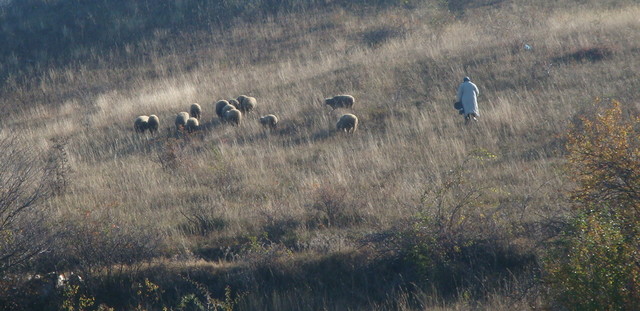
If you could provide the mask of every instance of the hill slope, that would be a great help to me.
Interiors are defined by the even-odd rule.
[[[152,309],[161,304],[176,306],[180,298],[192,293],[204,300],[199,282],[220,298],[226,285],[245,294],[238,302],[239,309],[413,309],[481,305],[492,309],[540,306],[539,292],[532,287],[546,238],[554,235],[568,210],[563,191],[571,186],[562,175],[563,135],[572,118],[592,113],[595,98],[618,98],[630,113],[639,111],[640,60],[635,56],[640,48],[640,7],[632,1],[588,2],[558,1],[553,4],[529,4],[525,1],[479,1],[411,2],[407,5],[356,6],[336,3],[283,10],[244,12],[219,24],[202,24],[216,9],[195,9],[209,1],[175,1],[170,8],[146,8],[163,16],[183,3],[185,10],[178,30],[155,26],[166,22],[149,17],[130,37],[85,34],[80,43],[87,56],[71,62],[57,45],[32,67],[17,60],[6,72],[2,99],[1,135],[30,146],[55,167],[57,191],[45,204],[49,229],[57,237],[54,248],[28,269],[82,272],[96,301],[123,308],[145,301]],[[480,121],[467,127],[452,106],[457,86],[468,75],[480,87]],[[236,128],[220,121],[214,113],[214,102],[244,94],[256,97],[258,105]],[[176,133],[173,118],[195,101],[203,106],[202,130],[192,134]],[[163,300],[152,302],[135,295],[130,285],[146,278],[166,290]],[[158,134],[135,134],[132,123],[137,116],[156,114],[162,122]],[[337,117],[346,112],[357,114],[361,126],[352,136],[335,132]],[[352,109],[331,110],[322,99],[339,94],[351,94],[357,99]],[[275,131],[263,130],[257,119],[270,112],[282,120]],[[122,1],[122,17],[144,7],[144,2]],[[35,45],[26,41],[10,53],[29,58],[24,50]],[[52,1],[60,12],[70,12],[71,1]],[[87,10],[105,12],[106,1],[95,7],[83,2]],[[33,27],[12,35],[32,39]],[[21,24],[5,18],[4,25]],[[515,299],[515,291],[527,299]]]

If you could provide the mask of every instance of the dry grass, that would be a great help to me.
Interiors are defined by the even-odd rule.
[[[481,148],[497,156],[494,160],[469,165],[470,187],[489,186],[492,190],[480,206],[505,230],[520,222],[534,223],[563,214],[564,207],[559,202],[564,184],[559,166],[562,162],[562,137],[568,121],[577,114],[590,112],[588,105],[596,97],[616,97],[633,110],[639,110],[640,51],[640,6],[633,4],[610,9],[568,5],[556,10],[513,2],[491,8],[481,8],[455,19],[442,8],[394,9],[363,15],[343,10],[310,14],[293,13],[255,24],[241,23],[225,34],[194,33],[189,46],[177,46],[172,54],[154,55],[149,41],[150,56],[143,62],[109,68],[108,63],[56,68],[28,83],[10,85],[13,97],[2,98],[3,104],[17,103],[10,116],[2,116],[1,136],[17,135],[44,148],[55,138],[66,137],[71,171],[68,191],[50,202],[55,211],[52,224],[71,218],[110,219],[115,225],[142,228],[161,236],[168,254],[190,253],[205,245],[213,249],[243,242],[247,236],[259,236],[270,225],[291,222],[283,234],[291,245],[305,245],[299,252],[326,255],[351,249],[364,234],[381,231],[420,213],[420,199],[425,190],[441,185],[443,175]],[[456,87],[463,76],[470,75],[480,88],[480,121],[467,127],[452,107]],[[216,100],[236,97],[242,93],[258,98],[258,110],[246,116],[239,128],[219,123],[212,108]],[[352,112],[360,117],[361,127],[354,135],[338,135],[333,131],[340,112],[322,106],[322,98],[344,93],[357,98]],[[173,118],[195,101],[203,106],[204,131],[189,136],[174,138]],[[135,116],[157,114],[162,122],[160,133],[139,135],[132,130]],[[192,215],[221,221],[220,225],[204,231],[184,230]],[[258,116],[273,112],[282,120],[278,131],[266,132],[257,121]],[[274,292],[269,303],[276,309],[294,305],[289,293]],[[566,55],[593,49],[607,51],[602,58],[569,60]],[[330,207],[317,205],[322,196],[336,198]],[[496,296],[492,309],[512,309]],[[164,167],[162,157],[175,157],[175,167]],[[462,299],[452,310],[474,309]],[[522,245],[535,245],[536,241],[525,240]],[[318,242],[323,237],[334,242]]]

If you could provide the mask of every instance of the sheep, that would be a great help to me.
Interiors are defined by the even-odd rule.
[[[159,127],[159,119],[155,114],[154,116],[153,114],[149,116],[147,123],[148,130],[151,132],[157,132],[157,131]]]
[[[237,109],[239,108],[240,104],[238,100],[234,99],[229,99],[228,102],[230,104],[236,108]]]
[[[236,109],[238,109],[243,113],[247,113],[255,109],[257,104],[256,98],[244,95],[240,95],[237,99],[239,103],[239,107]]]
[[[178,113],[175,120],[176,130],[178,130],[179,132],[180,129],[185,127],[188,119],[189,119],[189,114],[186,112],[182,112]]]
[[[336,125],[337,131],[343,131],[348,133],[352,133],[356,131],[357,129],[358,123],[358,119],[355,115],[351,114],[345,114],[340,117],[340,118]]]
[[[192,133],[195,131],[199,130],[199,124],[198,119],[194,118],[195,117],[190,117],[187,121],[185,127],[185,128],[188,133]]]
[[[340,108],[351,108],[353,105],[355,101],[354,97],[350,95],[338,95],[331,98],[325,98],[324,102],[333,109]]]
[[[231,123],[235,125],[239,125],[239,124],[242,119],[242,113],[240,110],[236,109],[230,109],[224,113],[224,116],[223,121]]]
[[[234,109],[238,109],[233,106],[234,105],[229,104],[225,106],[221,109],[222,116],[223,115],[224,117],[224,114],[228,111]]]
[[[134,128],[136,132],[141,133],[145,131],[148,127],[149,116],[139,116],[135,119],[134,124]]]
[[[267,114],[269,115],[262,116],[259,120],[261,124],[265,127],[269,126],[271,129],[275,129],[278,122],[278,118],[275,115],[271,114]]]
[[[215,103],[215,111],[219,118],[223,118],[223,113],[222,109],[226,106],[230,104],[227,100],[221,100]]]
[[[190,116],[191,116],[197,119],[200,119],[202,111],[201,106],[197,103],[193,103],[190,107]]]
[[[239,95],[236,100],[237,100],[239,104],[243,102],[242,101],[246,99],[247,98],[249,97],[245,95]]]

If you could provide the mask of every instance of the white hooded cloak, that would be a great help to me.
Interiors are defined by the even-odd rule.
[[[458,89],[457,100],[462,103],[464,110],[465,116],[469,114],[474,113],[479,116],[477,101],[477,96],[479,95],[479,91],[476,85],[470,81],[466,81],[461,83]]]

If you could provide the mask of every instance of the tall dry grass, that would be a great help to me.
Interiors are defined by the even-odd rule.
[[[294,253],[277,259],[295,263],[309,256],[323,256],[359,250],[359,240],[370,233],[382,232],[423,212],[420,198],[427,191],[441,186],[448,171],[461,165],[478,149],[496,155],[494,160],[468,164],[470,187],[489,188],[477,206],[508,239],[535,254],[538,237],[514,234],[523,223],[532,224],[562,216],[566,207],[561,202],[565,182],[562,176],[563,133],[572,117],[591,112],[589,105],[595,97],[616,97],[632,110],[640,109],[638,100],[639,78],[640,6],[630,2],[621,7],[572,6],[569,1],[558,7],[507,1],[502,6],[475,8],[455,17],[443,7],[425,5],[415,9],[390,9],[364,15],[342,9],[285,14],[253,23],[239,21],[227,34],[195,33],[167,54],[154,54],[154,41],[145,42],[149,55],[138,62],[111,67],[108,62],[51,69],[30,83],[9,84],[13,96],[1,101],[16,103],[12,113],[2,117],[2,136],[18,135],[30,143],[45,147],[55,138],[66,138],[69,157],[69,189],[51,201],[51,223],[58,225],[71,220],[145,231],[160,238],[162,246],[155,255],[208,254],[202,250],[229,249],[227,256],[211,256],[210,260],[233,260],[246,239],[270,232],[269,240],[286,244]],[[480,122],[466,126],[452,107],[457,85],[468,74],[479,87]],[[214,116],[213,103],[243,94],[258,98],[258,110],[247,115],[239,128],[223,124]],[[339,135],[333,130],[340,113],[322,105],[322,98],[345,92],[357,98],[352,112],[360,118],[361,128],[353,135]],[[204,131],[183,137],[173,133],[173,118],[195,101],[203,106]],[[276,291],[272,293],[251,293],[245,306],[270,305],[273,310],[297,308],[293,296],[312,297],[315,293]],[[136,115],[158,114],[162,129],[156,134],[135,134],[132,124]],[[258,115],[274,112],[282,120],[278,130],[269,133],[259,126]],[[471,309],[461,300],[453,309]],[[331,305],[335,302],[325,300],[314,306]],[[499,301],[493,303],[501,309],[510,309]],[[422,305],[439,305],[427,298]]]

